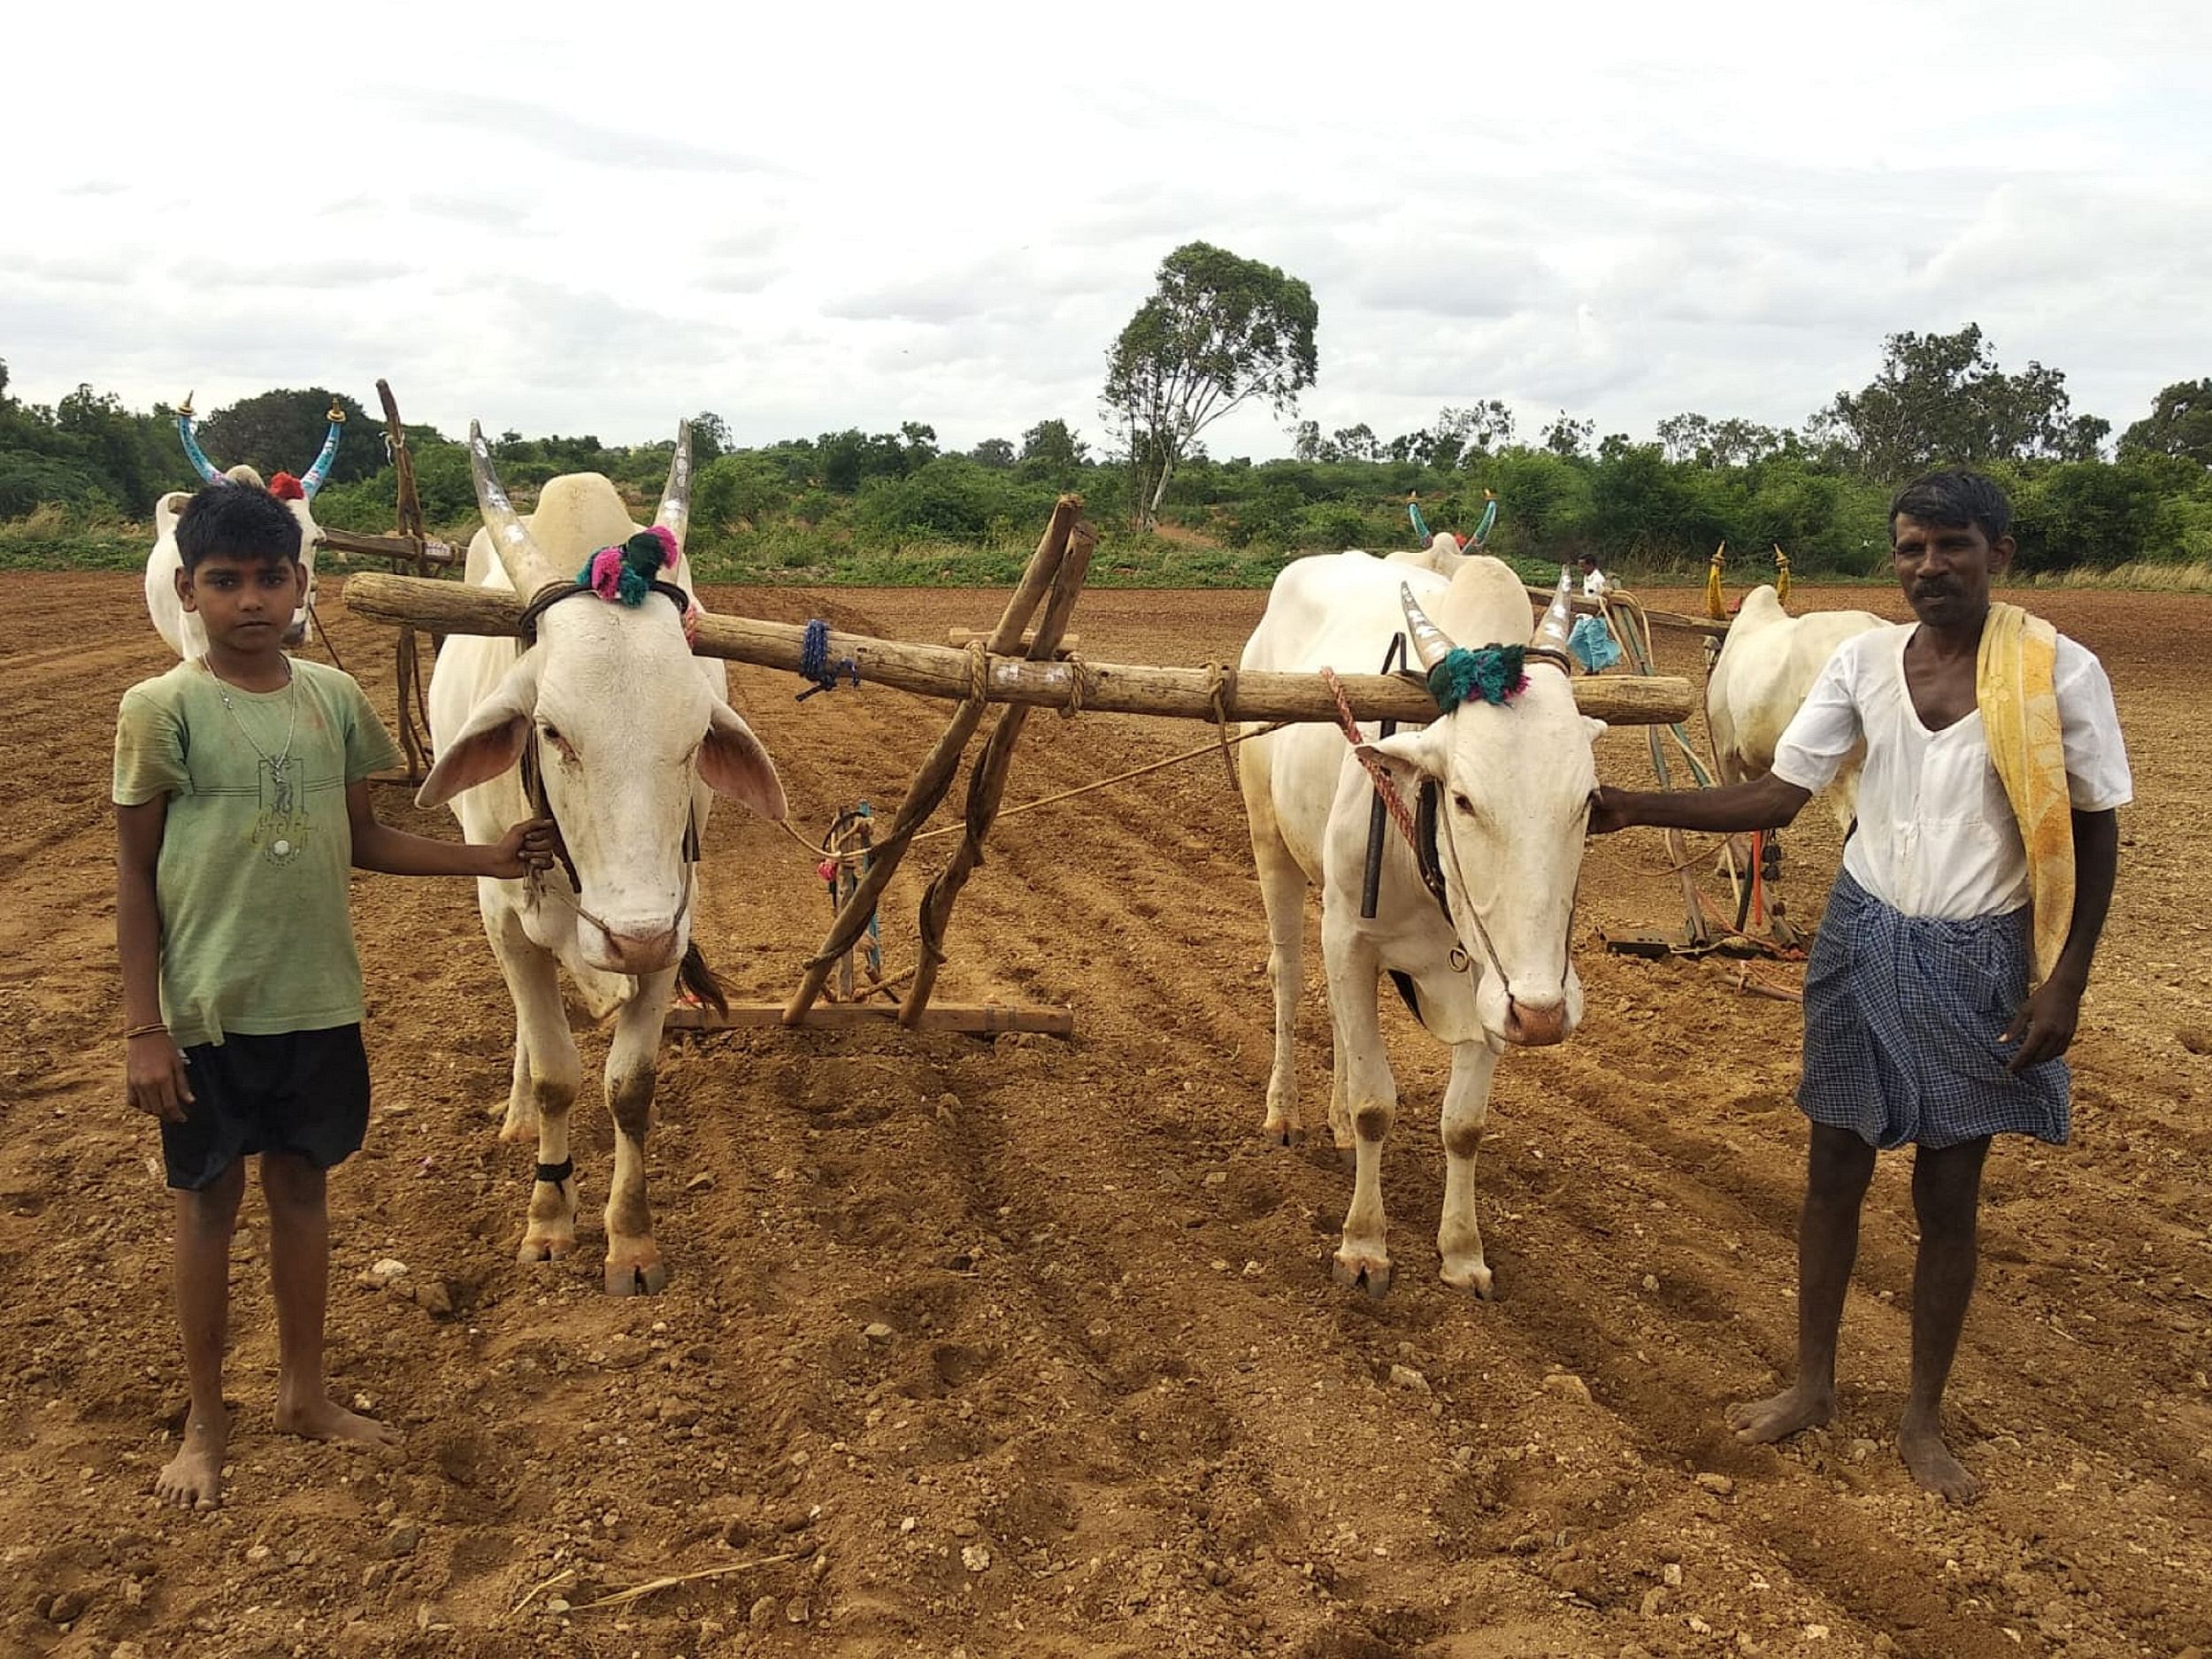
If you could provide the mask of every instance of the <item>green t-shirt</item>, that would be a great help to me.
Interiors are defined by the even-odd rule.
[[[391,739],[356,680],[343,672],[294,657],[290,686],[258,694],[223,684],[196,659],[130,688],[120,702],[114,758],[112,800],[127,806],[169,796],[157,868],[163,1017],[180,1047],[220,1042],[229,1032],[257,1035],[342,1026],[364,1018],[362,977],[348,909],[351,849],[345,788],[400,759]]]

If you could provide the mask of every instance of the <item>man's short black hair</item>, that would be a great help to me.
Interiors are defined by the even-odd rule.
[[[1889,522],[1893,540],[1897,518],[1907,516],[1925,524],[1947,527],[1978,526],[1992,544],[2008,534],[2011,517],[2009,501],[2002,489],[1990,479],[1967,469],[1950,469],[1924,474],[1901,488],[1890,505]]]
[[[178,518],[174,536],[183,569],[188,573],[204,559],[219,553],[251,559],[301,561],[303,533],[300,524],[285,503],[261,488],[226,480],[210,483],[195,493]]]

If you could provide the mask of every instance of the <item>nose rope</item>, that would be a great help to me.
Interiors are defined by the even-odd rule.
[[[543,820],[551,827],[554,850],[574,890],[572,896],[551,887],[541,870],[531,869],[526,880],[535,899],[557,901],[580,919],[588,922],[611,941],[618,935],[609,924],[580,902],[581,881],[544,789],[541,761],[538,752],[539,736],[534,732],[524,748],[520,766],[526,800],[533,816]],[[671,932],[684,924],[695,894],[695,871],[696,860],[695,829],[687,818],[678,904]]]

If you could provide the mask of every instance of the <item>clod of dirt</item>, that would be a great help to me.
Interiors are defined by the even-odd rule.
[[[388,1534],[384,1543],[384,1552],[388,1556],[394,1557],[411,1555],[419,1546],[421,1532],[419,1525],[410,1521],[395,1525]]]
[[[2188,1052],[2198,1056],[2212,1055],[2212,1027],[2192,1026],[2179,1029],[2176,1033],[2177,1039]]]
[[[1544,1378],[1542,1386],[1546,1391],[1560,1394],[1582,1404],[1590,1404],[1592,1396],[1585,1381],[1576,1374],[1561,1372],[1550,1374]]]
[[[779,1609],[778,1600],[773,1595],[763,1595],[751,1605],[748,1614],[748,1624],[755,1631],[764,1631],[772,1624]]]
[[[877,1321],[870,1324],[864,1328],[863,1335],[870,1341],[880,1344],[889,1342],[895,1333],[892,1326],[884,1322]]]
[[[407,1264],[395,1258],[387,1257],[380,1260],[358,1275],[357,1282],[367,1288],[382,1289],[406,1277],[409,1271]]]
[[[991,1552],[987,1546],[978,1543],[965,1546],[961,1552],[962,1564],[972,1573],[981,1573],[987,1571],[992,1564]]]
[[[1732,1494],[1734,1484],[1732,1479],[1722,1474],[1708,1472],[1701,1472],[1695,1477],[1695,1484],[1704,1490],[1724,1497]]]

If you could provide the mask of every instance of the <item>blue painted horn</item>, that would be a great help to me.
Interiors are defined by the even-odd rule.
[[[204,480],[209,482],[221,481],[225,476],[204,455],[194,434],[192,395],[189,391],[177,411],[176,423],[180,441],[189,461]]]
[[[1412,526],[1421,543],[1426,545],[1432,538],[1417,501],[1409,499],[1408,511]]]
[[[338,449],[346,417],[344,409],[334,399],[326,413],[328,426],[326,440],[315,461],[300,480],[303,495],[311,502],[326,481]]]
[[[1485,509],[1472,538],[1473,542],[1479,547],[1486,544],[1486,540],[1496,522],[1498,509],[1495,496],[1486,491],[1486,501]]]

